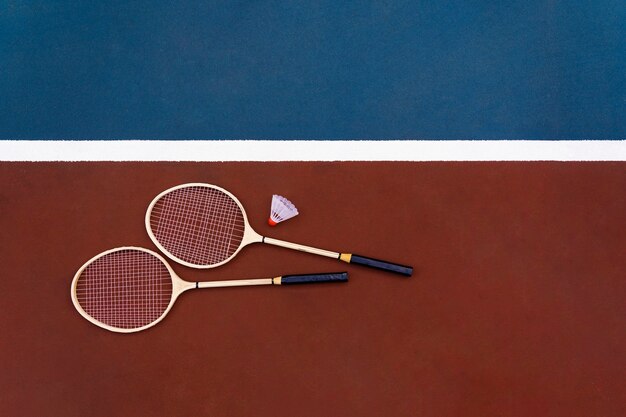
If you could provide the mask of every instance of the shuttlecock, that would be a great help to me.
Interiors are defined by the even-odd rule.
[[[268,221],[269,226],[274,226],[281,222],[289,219],[298,215],[298,211],[294,204],[290,201],[284,197],[279,195],[273,195],[272,199],[270,215]]]

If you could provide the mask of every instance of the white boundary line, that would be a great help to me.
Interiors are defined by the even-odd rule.
[[[452,141],[393,140],[369,141],[314,141],[304,140],[282,141],[232,140],[183,141],[147,141],[141,140],[107,141],[24,141],[0,140],[0,161],[199,161],[203,162],[222,161],[626,161],[626,140],[612,141],[476,141],[472,140]]]

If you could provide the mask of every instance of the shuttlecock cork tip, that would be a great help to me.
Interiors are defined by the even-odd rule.
[[[274,225],[275,227],[278,223],[271,219],[273,218],[269,217],[268,220],[268,224],[273,227]]]

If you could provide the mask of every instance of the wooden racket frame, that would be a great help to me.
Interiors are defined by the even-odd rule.
[[[247,279],[219,281],[191,282],[181,279],[174,271],[165,258],[153,251],[145,248],[132,246],[125,246],[108,250],[93,257],[83,264],[74,276],[71,286],[71,298],[74,306],[81,315],[90,322],[100,327],[114,332],[123,333],[131,333],[147,329],[157,324],[168,314],[178,297],[184,292],[191,289],[200,288],[230,287],[237,286],[266,285],[280,285],[280,277],[272,278]],[[172,295],[169,304],[160,317],[154,321],[144,326],[137,328],[124,329],[108,325],[97,320],[90,316],[81,306],[76,296],[76,287],[79,279],[83,271],[92,263],[96,260],[111,253],[123,250],[136,250],[144,252],[154,256],[160,260],[166,267],[170,274],[172,281]]]
[[[350,262],[349,257],[347,260],[344,255],[349,255],[298,244],[277,239],[262,236],[253,229],[248,220],[246,212],[243,206],[237,198],[230,192],[216,185],[205,183],[187,183],[172,187],[160,193],[151,201],[146,212],[145,221],[146,230],[151,239],[156,246],[171,259],[183,265],[194,268],[203,269],[214,268],[225,264],[237,255],[243,247],[255,243],[265,243],[318,255]],[[165,195],[175,190],[190,187],[202,187],[215,189],[222,192],[232,198],[241,211],[244,223],[244,234],[239,246],[230,256],[221,262],[209,265],[199,265],[188,262],[174,255],[165,248],[157,239],[152,231],[150,224],[150,217],[155,204]]]

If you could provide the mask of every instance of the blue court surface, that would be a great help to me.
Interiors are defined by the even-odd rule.
[[[465,139],[626,139],[626,46],[626,4],[623,0],[494,2],[485,0],[405,1],[177,1],[120,1],[92,2],[34,1],[0,1],[0,139]]]

